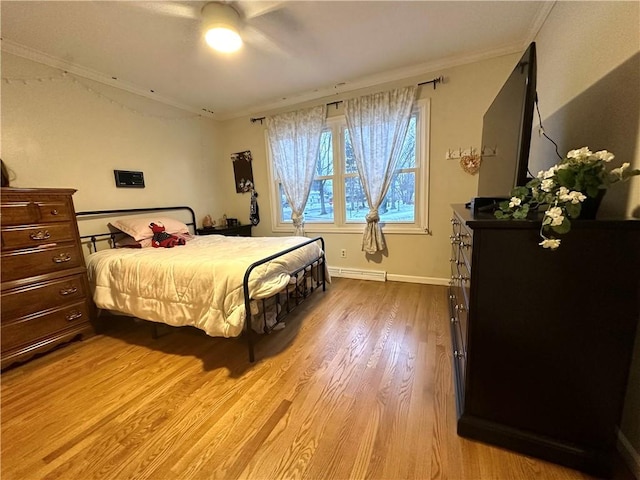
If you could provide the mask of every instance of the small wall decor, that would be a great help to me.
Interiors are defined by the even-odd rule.
[[[468,155],[463,155],[460,159],[460,164],[462,168],[465,172],[469,174],[474,175],[479,171],[480,165],[482,161],[482,157],[476,153],[473,153]]]
[[[145,188],[144,177],[143,172],[139,171],[132,171],[114,170],[114,174],[116,187],[139,188]]]
[[[254,183],[252,168],[252,158],[250,150],[231,154],[231,158],[233,162],[236,189],[237,193],[244,193],[251,192],[254,187]]]
[[[252,225],[256,226],[260,223],[259,208],[257,201],[258,194],[254,189],[251,193],[250,212],[250,221]]]
[[[455,149],[448,149],[446,155],[446,160],[458,160],[462,169],[467,173],[474,175],[478,172],[483,158],[488,157],[495,156],[496,154],[497,147],[491,147],[483,146],[479,154],[478,153],[476,148],[472,147],[465,149],[461,148]]]

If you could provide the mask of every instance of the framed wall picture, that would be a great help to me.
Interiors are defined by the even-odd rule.
[[[251,192],[254,188],[254,182],[252,168],[252,158],[250,150],[231,154],[231,158],[233,162],[236,189],[237,193],[242,193]]]

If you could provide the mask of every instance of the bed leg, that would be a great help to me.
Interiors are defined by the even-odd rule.
[[[326,265],[323,257],[321,272],[322,272],[322,284],[323,292],[327,291],[326,290],[326,278],[325,271]]]

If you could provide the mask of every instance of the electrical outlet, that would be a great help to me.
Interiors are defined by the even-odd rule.
[[[347,254],[346,256],[346,249],[342,248],[344,249],[341,249],[340,253],[340,257],[342,258],[346,258]]]

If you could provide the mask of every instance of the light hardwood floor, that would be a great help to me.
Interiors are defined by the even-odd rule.
[[[445,287],[389,282],[385,283],[335,279],[325,293],[319,292],[288,320],[286,328],[259,341],[256,364],[248,364],[245,342],[235,339],[213,339],[193,329],[176,329],[158,339],[151,338],[149,324],[114,316],[104,334],[71,345],[2,374],[1,471],[3,480],[60,479],[273,479],[296,478],[325,479],[587,479],[591,476],[456,436],[456,429]],[[620,466],[615,478],[632,479],[631,475]]]

